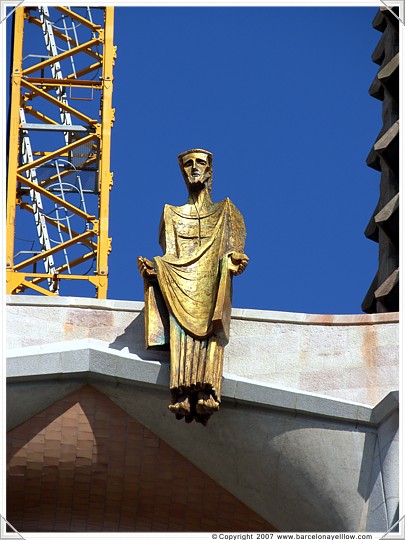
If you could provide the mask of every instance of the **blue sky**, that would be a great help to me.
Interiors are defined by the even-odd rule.
[[[116,118],[112,134],[112,167],[115,182],[111,193],[110,232],[114,244],[109,263],[109,299],[143,300],[143,284],[135,266],[138,254],[151,258],[162,253],[158,244],[158,227],[163,204],[184,204],[187,192],[177,163],[177,155],[190,147],[203,147],[214,153],[213,199],[219,201],[228,195],[244,215],[247,231],[246,253],[251,257],[247,271],[234,281],[234,307],[313,313],[360,313],[362,301],[378,267],[378,247],[362,234],[378,201],[379,174],[366,166],[365,159],[381,128],[381,103],[368,95],[368,89],[379,68],[370,59],[381,34],[371,27],[377,7],[117,7],[115,11],[115,42],[118,47],[113,96]],[[70,294],[81,295],[81,290],[72,288]]]
[[[379,175],[365,165],[365,159],[381,127],[381,103],[367,94],[378,67],[369,59],[381,35],[371,25],[377,8],[312,7],[258,7],[172,8],[117,8],[115,13],[118,54],[115,72],[114,103],[117,117],[113,132],[112,161],[115,183],[111,198],[111,230],[114,248],[110,258],[110,298],[142,299],[143,289],[134,264],[137,254],[150,257],[161,253],[156,237],[163,203],[184,204],[187,195],[177,162],[177,154],[193,146],[207,148],[214,153],[214,201],[229,196],[244,215],[247,229],[246,252],[251,260],[245,273],[234,280],[234,307],[317,313],[357,313],[377,269],[377,246],[362,235],[378,200]]]

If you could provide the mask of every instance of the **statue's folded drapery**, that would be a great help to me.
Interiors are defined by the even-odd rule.
[[[207,212],[192,215],[183,207],[165,206],[161,221],[160,240],[164,255],[154,258],[157,272],[157,284],[146,283],[146,296],[147,346],[164,345],[170,340],[171,363],[170,387],[174,399],[185,391],[205,390],[212,394],[216,401],[220,402],[223,356],[223,349],[228,341],[231,310],[232,280],[228,260],[231,252],[243,252],[246,233],[242,215],[228,198],[218,203],[213,203]]]

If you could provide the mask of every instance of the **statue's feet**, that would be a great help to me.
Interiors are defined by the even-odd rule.
[[[176,417],[181,416],[179,417],[191,415],[190,414],[191,410],[190,401],[188,396],[179,397],[177,402],[168,406],[169,410],[177,415],[176,416]]]
[[[219,403],[215,400],[213,396],[209,394],[204,392],[199,392],[198,399],[196,407],[196,412],[200,415],[210,415],[215,412],[219,409]]]

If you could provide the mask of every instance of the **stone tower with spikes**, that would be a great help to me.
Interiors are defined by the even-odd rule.
[[[383,126],[367,158],[367,165],[381,172],[380,183],[380,197],[375,210],[365,232],[366,237],[377,242],[379,246],[379,257],[378,270],[362,304],[362,310],[368,313],[399,311],[399,19],[394,15],[398,12],[398,8],[389,9],[384,7],[380,9],[373,21],[373,27],[383,33],[372,55],[372,60],[381,66],[369,90],[370,95],[382,101],[382,116]]]

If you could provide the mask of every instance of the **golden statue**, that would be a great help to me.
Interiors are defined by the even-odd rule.
[[[170,386],[172,402],[169,408],[179,420],[184,417],[186,422],[196,421],[206,425],[212,413],[219,409],[222,380],[224,346],[228,343],[231,314],[232,276],[241,274],[247,266],[248,258],[243,252],[246,233],[242,215],[228,198],[215,204],[211,199],[212,175],[212,153],[201,149],[193,149],[179,155],[178,159],[189,194],[187,203],[182,206],[165,205],[160,224],[159,242],[165,254],[151,260],[138,256],[138,268],[145,281],[145,336],[147,348],[156,347],[165,348],[170,342]]]

